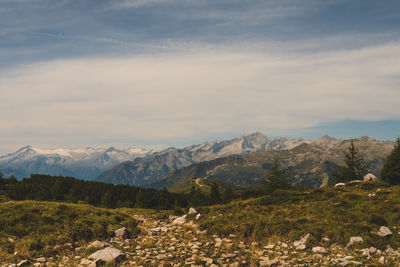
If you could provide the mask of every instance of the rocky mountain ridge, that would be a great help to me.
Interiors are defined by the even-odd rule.
[[[339,141],[333,146],[320,139],[312,143],[304,143],[291,149],[279,150],[271,150],[256,152],[242,156],[234,155],[209,161],[199,163],[171,172],[162,179],[148,186],[157,188],[168,187],[175,187],[185,182],[190,179],[199,178],[208,178],[236,185],[251,184],[257,184],[262,182],[274,160],[278,159],[292,183],[314,187],[324,186],[333,182],[333,172],[339,165],[343,164],[343,151],[350,145],[350,140],[343,140]],[[369,138],[364,137],[354,140],[355,144],[365,156],[366,161],[368,162],[370,171],[376,175],[379,175],[380,170],[393,146],[393,142],[387,142],[379,141]]]
[[[189,166],[194,164],[236,155],[243,156],[256,152],[272,151],[270,155],[278,156],[274,151],[290,150],[302,145],[310,145],[322,151],[321,152],[339,147],[344,150],[343,144],[348,144],[346,140],[325,136],[317,140],[292,139],[282,138],[270,140],[261,133],[257,132],[252,134],[231,140],[224,141],[206,142],[202,144],[186,147],[181,149],[173,148],[158,152],[146,157],[130,162],[125,162],[114,167],[103,173],[98,177],[97,181],[106,182],[117,184],[124,184],[144,186],[159,186],[158,182],[172,172]],[[393,142],[385,141],[380,141],[366,137],[362,137],[358,139],[365,143],[376,144],[391,148]],[[323,166],[320,168],[330,168],[330,164]],[[337,152],[335,157],[340,158]],[[234,184],[243,183],[235,181]],[[379,157],[378,162],[383,160]],[[387,149],[385,147],[385,154]]]
[[[114,166],[119,163],[152,154],[155,151],[139,148],[118,149],[113,147],[105,148],[94,148],[90,147],[78,149],[41,149],[30,146],[26,146],[14,152],[0,157],[0,170],[6,176],[14,175],[18,178],[28,177],[32,173],[38,173],[42,174],[71,176],[82,179],[92,180],[105,170]]]

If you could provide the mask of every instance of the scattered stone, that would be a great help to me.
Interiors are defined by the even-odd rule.
[[[202,214],[198,213],[195,218],[196,220],[200,219],[201,215]]]
[[[111,247],[107,247],[105,248],[97,251],[89,256],[89,259],[97,260],[101,260],[105,262],[109,262],[113,261],[117,262],[118,261],[124,257],[124,254],[119,250],[115,248]]]
[[[351,260],[355,257],[350,256],[346,256],[344,257],[335,259],[334,262],[338,264],[340,266],[346,266],[351,264],[350,260]]]
[[[385,226],[381,226],[378,232],[377,233],[379,236],[384,237],[389,237],[393,235],[393,234],[389,228]]]
[[[299,249],[304,249],[306,247],[306,243],[311,236],[308,232],[307,234],[303,236],[300,240],[294,241],[293,245],[295,245],[293,246]]]
[[[316,253],[320,253],[323,254],[327,253],[327,250],[323,247],[316,246],[318,247],[313,247],[312,250],[312,252]]]
[[[84,259],[81,260],[80,265],[83,266],[91,267],[95,267],[99,265],[100,265],[100,261],[92,261],[84,258]]]
[[[119,241],[123,241],[127,236],[127,231],[126,227],[124,227],[119,229],[118,229],[114,231],[114,232],[116,239],[121,240]]]
[[[354,181],[350,181],[349,184],[352,184],[364,182],[361,180],[352,180]]]
[[[383,266],[386,262],[386,260],[384,256],[381,256],[378,261],[379,261],[379,264],[380,262]]]
[[[331,240],[327,237],[323,237],[325,238],[322,238],[322,242],[329,243],[330,241]]]
[[[372,245],[369,249],[369,253],[371,254],[375,254],[377,251],[378,250],[374,247]]]
[[[87,249],[101,249],[105,247],[109,246],[109,244],[103,241],[95,240],[97,241],[94,241],[87,246]]]
[[[347,248],[351,246],[356,243],[361,243],[363,242],[363,238],[361,237],[352,237],[351,236],[350,241],[346,247]]]
[[[27,260],[23,260],[17,264],[17,267],[28,266],[30,265],[29,261]]]
[[[46,258],[44,257],[39,257],[41,258],[37,258],[36,261],[41,263],[45,263],[46,262]]]
[[[189,210],[188,214],[191,215],[197,214],[197,212],[192,206]]]
[[[336,186],[335,187],[345,186],[345,183],[338,183],[334,185]]]
[[[366,174],[363,178],[364,181],[376,181],[378,178],[374,175],[370,173]]]
[[[188,216],[184,215],[183,216],[175,218],[172,222],[172,225],[182,225],[186,223],[187,221],[186,217]]]

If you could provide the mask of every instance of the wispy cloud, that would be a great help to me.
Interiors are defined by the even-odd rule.
[[[247,50],[228,52],[215,49],[199,49],[189,52],[158,55],[137,56],[124,58],[102,58],[53,61],[25,68],[17,68],[0,76],[2,106],[0,116],[3,136],[7,136],[9,142],[14,143],[27,139],[41,143],[45,140],[56,142],[82,143],[89,140],[96,143],[113,138],[139,142],[164,141],[222,134],[229,132],[246,132],[258,129],[272,135],[313,126],[324,122],[344,119],[365,120],[399,119],[398,102],[400,95],[397,76],[400,72],[400,61],[392,55],[400,54],[400,43],[390,44],[336,52],[322,52],[310,54],[294,52],[282,54],[266,51],[254,53]]]

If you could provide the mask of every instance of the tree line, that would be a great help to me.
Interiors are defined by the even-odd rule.
[[[210,195],[203,192],[198,188],[194,188],[188,193],[174,193],[170,192],[165,188],[161,190],[150,188],[143,188],[135,186],[106,184],[107,183],[80,180],[72,177],[55,176],[36,174],[31,174],[29,178],[25,178],[19,181],[14,177],[4,178],[0,171],[0,194],[5,195],[8,199],[17,201],[24,200],[53,201],[76,203],[85,203],[97,206],[109,208],[119,208],[123,207],[132,208],[166,209],[186,208],[192,206],[202,206],[226,203],[235,198],[243,197],[246,198],[254,196],[254,192],[243,192],[239,194],[229,191],[220,192],[217,184],[213,183]]]

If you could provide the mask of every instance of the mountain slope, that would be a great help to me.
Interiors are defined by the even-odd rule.
[[[119,163],[129,160],[131,160],[151,154],[154,151],[139,148],[121,149],[117,149],[112,147],[108,148],[92,148],[90,147],[82,149],[58,149],[44,150],[30,146],[26,146],[13,153],[0,157],[0,170],[7,176],[13,175],[19,178],[26,177],[33,173],[56,175],[73,176],[77,178],[92,180],[105,170]]]
[[[339,165],[343,164],[342,158],[343,152],[349,145],[350,140],[342,140],[335,145],[328,149],[319,146],[315,144],[308,144],[304,143],[294,148],[286,150],[272,150],[252,153],[244,156],[231,156],[210,161],[198,163],[172,172],[160,180],[148,186],[157,188],[166,187],[175,187],[182,183],[194,178],[207,178],[217,180],[236,185],[249,184],[256,184],[262,182],[272,164],[275,159],[279,159],[284,169],[293,183],[299,184],[307,186],[318,187],[326,185],[332,180],[332,173]],[[393,142],[383,142],[363,137],[359,139],[355,139],[355,143],[362,153],[366,153],[366,159],[369,163],[371,172],[377,175],[384,162],[386,157],[390,152],[393,146]],[[317,140],[316,143],[321,143],[321,140]]]
[[[118,165],[103,173],[98,177],[97,181],[106,182],[114,182],[118,181],[118,183],[141,186],[153,183],[159,180],[172,171],[186,167],[195,163],[207,161],[232,155],[246,155],[254,152],[274,149],[278,150],[292,148],[302,143],[311,143],[312,140],[295,139],[291,140],[284,138],[270,140],[261,133],[257,132],[252,134],[231,140],[223,141],[208,142],[198,145],[189,146],[181,149],[171,148],[155,153],[147,157],[138,159],[132,162],[128,162]]]

